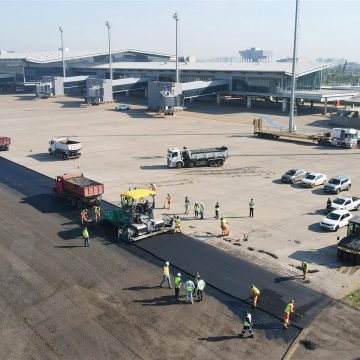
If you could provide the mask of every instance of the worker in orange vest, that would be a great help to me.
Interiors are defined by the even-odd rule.
[[[294,311],[294,300],[290,300],[288,304],[286,306],[284,310],[284,321],[283,326],[286,330],[287,329],[289,325],[289,321],[290,313],[293,313]]]
[[[172,197],[169,192],[167,195],[166,201],[167,199],[167,205],[169,210],[171,209],[172,201]]]
[[[258,288],[253,284],[251,287],[251,296],[253,300],[253,307],[256,308],[257,306],[257,302],[260,295],[260,292]]]
[[[82,224],[83,224],[87,223],[88,219],[88,214],[87,209],[83,209],[85,210],[82,210],[80,214],[81,216],[81,220]]]
[[[225,218],[221,218],[221,222],[222,236],[229,236],[228,222],[227,221]]]

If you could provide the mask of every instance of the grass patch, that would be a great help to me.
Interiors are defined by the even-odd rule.
[[[342,300],[349,305],[357,308],[360,309],[360,289],[357,290],[351,294],[348,295]]]

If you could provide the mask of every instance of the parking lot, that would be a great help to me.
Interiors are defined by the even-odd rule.
[[[118,202],[120,192],[154,183],[158,186],[157,213],[180,214],[184,213],[184,197],[188,196],[191,202],[202,201],[205,205],[205,220],[195,220],[191,211],[189,216],[181,215],[183,232],[235,255],[248,259],[279,274],[279,279],[300,281],[298,267],[304,259],[310,264],[310,286],[322,291],[335,298],[339,298],[360,285],[359,267],[344,266],[336,260],[336,238],[344,236],[347,229],[340,229],[337,234],[320,230],[319,223],[324,216],[324,209],[329,195],[324,193],[321,186],[311,189],[302,188],[299,184],[290,185],[281,183],[280,177],[287,169],[295,167],[326,174],[328,179],[336,175],[346,175],[352,178],[351,195],[360,195],[360,170],[357,166],[360,150],[344,150],[297,142],[260,139],[252,135],[252,121],[259,111],[286,126],[287,117],[276,111],[263,107],[252,109],[252,113],[242,107],[233,105],[217,106],[213,104],[192,103],[186,111],[165,118],[146,111],[145,100],[129,97],[121,100],[132,105],[130,111],[114,112],[115,103],[96,107],[85,107],[81,100],[73,98],[37,100],[31,95],[0,97],[0,120],[1,136],[9,136],[13,139],[10,151],[1,153],[4,157],[52,177],[62,173],[82,171],[86,176],[105,183],[105,199],[114,203]],[[231,156],[222,168],[169,169],[166,165],[166,153],[168,148],[186,146],[190,149],[228,145]],[[50,157],[47,151],[49,140],[56,136],[69,136],[83,143],[82,156],[78,159],[66,161]],[[307,114],[296,119],[297,127],[309,131],[320,132],[327,127],[327,119],[321,115]],[[220,202],[220,214],[229,220],[230,236],[225,240],[220,237],[220,221],[213,219],[216,200]],[[251,197],[255,202],[255,219],[248,219],[248,203]],[[170,211],[163,208],[167,192],[172,194],[174,205]]]

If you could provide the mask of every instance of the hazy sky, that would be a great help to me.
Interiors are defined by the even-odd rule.
[[[238,56],[239,50],[255,47],[273,51],[276,59],[292,55],[295,0],[242,0],[224,1],[189,0],[177,1],[173,0],[155,1],[151,0],[113,1],[57,1],[53,0],[41,1],[4,1],[0,0],[0,50],[30,51],[57,50],[60,46],[60,34],[57,27],[62,26],[64,30],[64,46],[72,50],[81,49],[107,49],[107,30],[104,23],[108,19],[112,25],[112,48],[117,49],[134,49],[168,53],[175,53],[175,22],[172,18],[172,13],[177,12],[180,18],[179,25],[179,43],[180,55],[191,55],[200,58],[223,56]],[[360,51],[359,40],[360,0],[299,0],[299,58],[310,60],[320,57],[337,57],[360,62]]]

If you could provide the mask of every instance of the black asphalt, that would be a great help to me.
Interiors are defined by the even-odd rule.
[[[136,246],[164,260],[170,261],[172,265],[184,272],[191,274],[199,272],[207,283],[220,290],[244,301],[249,301],[250,284],[254,283],[262,292],[258,308],[281,319],[283,310],[289,299],[295,299],[295,312],[304,317],[293,317],[293,322],[301,328],[306,326],[330,300],[327,296],[314,291],[307,287],[290,280],[286,281],[277,281],[277,275],[249,262],[240,259],[185,235],[163,234],[137,242]],[[67,212],[70,210],[64,204],[56,199],[52,193],[52,185],[54,180],[0,157],[0,182],[24,195],[24,201],[43,212]],[[104,203],[108,209],[113,205]]]

